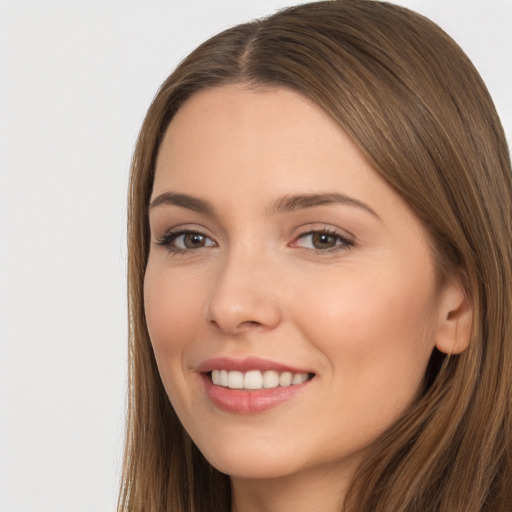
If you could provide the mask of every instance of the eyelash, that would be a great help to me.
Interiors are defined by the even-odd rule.
[[[302,239],[316,235],[326,235],[330,237],[334,237],[336,240],[336,244],[334,247],[322,249],[307,248],[303,247],[303,249],[313,254],[323,255],[333,253],[342,250],[347,250],[353,247],[355,244],[353,240],[330,228],[325,227],[322,229],[318,229],[310,230],[301,234],[294,240],[293,244]]]
[[[166,247],[171,254],[182,255],[200,250],[211,246],[216,245],[211,238],[204,234],[198,231],[189,229],[183,229],[176,231],[168,231],[161,237],[156,241],[157,245],[161,246]],[[203,237],[207,240],[213,241],[213,244],[200,247],[196,248],[187,248],[189,249],[175,247],[173,244],[179,237],[186,235],[195,235]]]
[[[173,255],[183,255],[201,250],[206,248],[215,246],[216,244],[212,239],[203,233],[198,231],[186,229],[182,229],[178,231],[168,231],[156,241],[157,245],[164,247]],[[330,248],[318,249],[302,247],[302,249],[309,253],[323,255],[333,253],[342,250],[347,250],[351,248],[355,245],[354,241],[334,230],[329,228],[310,230],[303,233],[296,237],[290,246],[301,248],[301,245],[295,245],[298,241],[317,234],[321,235],[323,234],[336,239],[336,245]],[[185,235],[196,235],[204,238],[213,243],[196,248],[179,248],[172,245],[179,237]]]

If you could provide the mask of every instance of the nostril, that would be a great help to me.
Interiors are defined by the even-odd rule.
[[[259,322],[255,321],[244,321],[246,322],[242,322],[241,325],[256,326],[262,325]]]
[[[249,321],[243,321],[240,323],[236,325],[234,329],[237,331],[244,330],[244,328],[252,329],[253,328],[261,327],[262,325],[263,324],[257,321],[253,321],[247,320]],[[219,329],[223,330],[223,324],[218,322],[214,319],[210,320],[210,325],[211,325],[217,329]]]

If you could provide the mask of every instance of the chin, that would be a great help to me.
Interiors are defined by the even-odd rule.
[[[222,455],[214,458],[207,458],[208,462],[219,471],[228,475],[233,478],[248,480],[273,479],[282,478],[301,472],[296,460],[292,465],[283,460],[276,460],[264,453],[260,454],[259,458],[256,460],[248,455],[239,453],[236,457],[226,457]]]
[[[300,470],[302,456],[298,457],[297,448],[298,444],[291,438],[288,443],[280,441],[279,436],[273,436],[268,432],[248,432],[246,428],[244,433],[236,433],[230,428],[231,432],[219,437],[218,435],[205,437],[191,435],[197,447],[210,464],[219,471],[233,477],[248,479],[262,479],[283,477]]]

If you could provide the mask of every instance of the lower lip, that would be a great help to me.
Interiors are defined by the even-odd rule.
[[[211,402],[222,410],[239,414],[256,414],[268,410],[277,406],[294,398],[303,391],[310,384],[311,380],[305,382],[301,384],[267,389],[251,390],[244,390],[232,389],[212,384],[210,374],[202,374],[201,377],[203,381],[206,393]]]

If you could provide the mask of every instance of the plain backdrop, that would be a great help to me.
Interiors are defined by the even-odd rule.
[[[236,23],[264,15],[296,2],[283,0],[148,0],[56,1],[0,0],[0,512],[114,512],[121,461],[126,379],[125,234],[125,200],[130,159],[140,124],[157,87],[176,65],[194,47],[209,36]],[[512,138],[512,0],[396,0],[401,4],[422,12],[441,25],[466,50],[486,80],[511,142]]]

